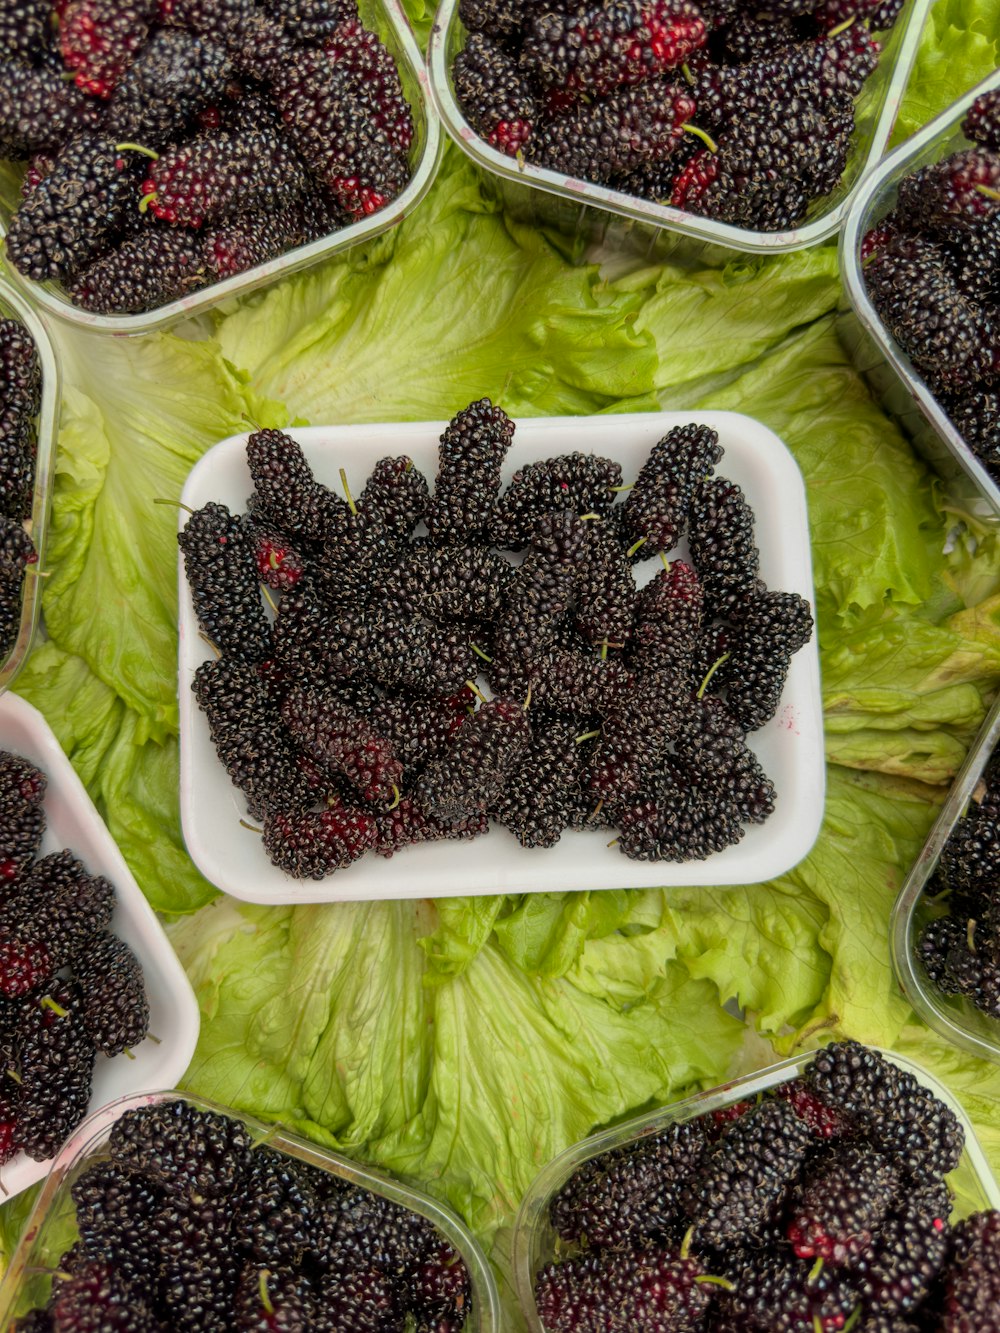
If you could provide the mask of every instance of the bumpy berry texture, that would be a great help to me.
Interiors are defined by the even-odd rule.
[[[655,445],[626,498],[623,513],[626,534],[633,544],[642,542],[640,558],[652,557],[659,551],[671,551],[686,531],[689,511],[698,485],[706,479],[722,456],[717,433],[709,427],[691,425],[673,429]]]
[[[247,457],[255,495],[264,517],[283,532],[317,540],[323,538],[334,514],[344,509],[344,503],[316,480],[297,442],[280,430],[266,429],[253,432],[247,441]]]
[[[197,291],[209,282],[209,272],[201,244],[188,234],[169,231],[145,230],[106,253],[76,277],[68,288],[72,301],[82,309],[101,314],[137,314],[154,309]]]
[[[615,498],[615,489],[622,484],[621,467],[616,461],[592,455],[574,453],[519,467],[496,503],[487,528],[487,537],[492,544],[503,549],[519,550],[527,546],[539,519],[557,510],[570,510],[577,514],[607,514]]]
[[[241,1124],[225,1116],[195,1108],[181,1101],[157,1104],[131,1111],[116,1121],[108,1141],[112,1159],[126,1170],[140,1172],[174,1196],[224,1197],[233,1193],[241,1182],[249,1163],[251,1138]]]
[[[268,704],[268,698],[260,673],[254,666],[222,658],[203,663],[195,673],[192,689],[207,720],[211,739],[221,762],[232,781],[244,794],[250,814],[256,818],[263,817],[265,811],[280,811],[306,808],[314,800],[314,794],[290,741]]]
[[[74,973],[82,994],[82,1017],[84,1025],[98,1050],[106,1056],[114,1056],[141,1043],[148,1033],[149,1009],[141,966],[127,942],[105,933],[89,943],[85,953],[79,953],[74,961]]]
[[[516,157],[530,139],[538,108],[537,96],[528,80],[520,73],[516,59],[480,32],[473,32],[464,48],[456,57],[453,70],[456,97],[466,117],[476,132],[501,152]]]
[[[427,766],[416,787],[416,803],[434,817],[450,821],[488,811],[496,802],[531,740],[531,729],[522,702],[500,698],[482,704],[475,714],[458,730],[449,748]]]
[[[49,0],[11,0],[0,9],[0,59],[13,58],[30,63],[41,54],[48,34],[52,6]]]
[[[941,1280],[942,1289],[938,1307],[941,1333],[995,1333],[1000,1324],[1000,1211],[986,1211],[972,1214],[958,1222],[952,1234],[952,1246]]]
[[[353,219],[363,219],[382,208],[399,194],[410,176],[405,149],[400,147],[398,76],[392,68],[393,83],[381,96],[362,92],[347,62],[333,62],[323,53],[307,50],[296,52],[279,72],[272,88],[290,139],[315,177]]]
[[[180,29],[164,29],[156,32],[120,82],[111,99],[105,124],[107,131],[120,139],[137,142],[152,150],[159,150],[169,143],[201,109],[222,98],[233,67],[223,46]]]
[[[42,987],[42,993],[26,1001],[21,1031],[20,1058],[20,1096],[18,1116],[18,1136],[22,1149],[33,1159],[42,1161],[54,1156],[63,1141],[84,1116],[89,1103],[96,1053],[82,1020],[79,992],[74,983],[54,978]]]
[[[591,0],[584,0],[561,11],[551,9],[529,10],[522,46],[521,64],[541,85],[602,96],[621,84],[637,84],[656,74],[679,67],[706,40],[705,22],[682,5],[671,5],[668,0],[625,0],[609,5],[594,4]]]
[[[377,841],[377,826],[373,816],[359,809],[339,805],[317,812],[265,812],[263,846],[273,864],[295,878],[321,879],[348,866],[375,846]]]
[[[292,736],[314,761],[345,778],[368,803],[391,802],[403,778],[403,766],[395,756],[389,743],[353,712],[328,695],[301,687],[293,687],[282,706],[282,716]]]
[[[514,433],[514,424],[504,411],[485,398],[469,405],[454,417],[441,437],[438,468],[432,501],[425,521],[431,536],[438,544],[465,544],[483,532],[491,520],[494,503],[500,491],[500,471]]]
[[[12,263],[24,276],[39,280],[67,281],[100,255],[129,205],[134,178],[130,160],[136,155],[118,149],[112,139],[84,136],[72,140],[58,153],[53,168],[24,201],[12,219],[7,236],[7,251]]]
[[[173,224],[197,228],[244,210],[271,210],[305,192],[307,182],[304,169],[281,135],[266,128],[197,139],[161,155],[153,164],[143,185],[143,203],[160,219]]]
[[[934,389],[961,389],[976,377],[974,367],[980,337],[975,309],[959,290],[939,247],[931,241],[903,236],[880,249],[866,270],[865,279],[873,304],[895,340]]]
[[[250,663],[262,661],[271,654],[271,637],[262,602],[251,541],[241,519],[231,514],[224,505],[210,502],[189,518],[178,538],[187,577],[200,627],[220,652],[233,660]]]
[[[961,125],[966,137],[1000,153],[1000,91],[994,90],[983,94],[975,100]]]

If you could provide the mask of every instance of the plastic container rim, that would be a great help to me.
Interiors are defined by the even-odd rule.
[[[440,159],[442,143],[439,122],[424,63],[400,0],[369,0],[384,12],[412,77],[421,94],[420,102],[425,122],[424,148],[404,189],[383,209],[304,246],[299,247],[253,268],[147,312],[122,315],[104,315],[79,309],[58,291],[21,274],[8,263],[9,280],[47,313],[97,333],[127,336],[162,330],[182,319],[193,317],[231,298],[241,296],[368,241],[395,226],[424,199],[433,182]],[[0,240],[6,237],[6,224],[0,218]]]
[[[981,1058],[1000,1064],[1000,1020],[996,1020],[997,1040],[990,1041],[964,1026],[939,1002],[936,990],[921,976],[913,955],[913,935],[914,917],[927,882],[934,870],[945,844],[966,807],[990,757],[1000,741],[1000,701],[998,697],[955,779],[916,863],[912,866],[895,899],[890,919],[890,952],[894,974],[905,996],[920,1018],[954,1044]]]
[[[12,685],[27,659],[36,633],[41,611],[41,580],[38,572],[44,571],[47,549],[49,517],[61,399],[59,366],[55,349],[43,319],[26,298],[4,279],[0,279],[0,316],[7,307],[31,335],[38,353],[42,379],[41,404],[37,422],[37,448],[31,520],[31,535],[38,561],[25,572],[20,623],[17,638],[9,655],[0,667],[0,696]]]
[[[690,1120],[789,1081],[804,1070],[818,1052],[812,1050],[636,1117],[578,1141],[555,1156],[537,1174],[522,1199],[514,1225],[512,1262],[515,1290],[530,1333],[547,1333],[535,1305],[532,1241],[537,1221],[555,1192],[579,1166],[599,1153],[634,1141],[674,1123]],[[915,1078],[954,1112],[965,1134],[964,1152],[990,1207],[1000,1209],[1000,1186],[993,1174],[969,1118],[958,1100],[937,1078],[918,1063],[890,1049],[875,1046],[869,1047]]]
[[[454,24],[458,21],[458,0],[440,0],[428,45],[428,65],[431,71],[430,92],[449,136],[481,167],[509,182],[529,185],[556,196],[610,212],[631,221],[645,223],[737,251],[770,254],[794,251],[818,244],[837,233],[860,187],[881,157],[891,134],[898,105],[916,57],[924,23],[935,0],[915,0],[903,22],[904,29],[886,89],[882,111],[875,123],[870,147],[859,165],[857,180],[838,205],[793,229],[781,232],[754,231],[705,218],[665,204],[658,204],[527,163],[520,164],[490,146],[470,127],[453,95],[449,78],[448,38]]]
[[[920,375],[881,320],[869,298],[859,261],[861,240],[873,220],[870,216],[877,195],[904,174],[909,164],[937,136],[955,131],[973,101],[982,94],[1000,87],[999,68],[953,103],[915,134],[898,146],[864,177],[852,199],[839,241],[839,265],[848,302],[856,317],[917,403],[924,416],[993,508],[1000,514],[1000,488],[970,449]]]
[[[126,1110],[180,1099],[200,1109],[242,1122],[252,1133],[255,1146],[265,1144],[338,1177],[368,1189],[430,1219],[462,1255],[468,1267],[474,1295],[473,1320],[469,1333],[500,1333],[500,1300],[488,1261],[468,1228],[451,1210],[421,1192],[370,1167],[359,1164],[333,1150],[316,1145],[287,1129],[280,1121],[269,1124],[253,1116],[190,1093],[173,1089],[132,1094],[115,1099],[86,1117],[56,1156],[21,1234],[0,1285],[0,1328],[6,1329],[16,1303],[31,1251],[42,1233],[69,1173],[105,1144],[115,1122]]]

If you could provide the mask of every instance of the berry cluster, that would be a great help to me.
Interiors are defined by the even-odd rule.
[[[834,1333],[856,1328],[868,1333],[986,1333],[994,1328],[1000,1284],[1000,1212],[980,1213],[951,1225],[952,1200],[946,1178],[960,1161],[965,1138],[955,1115],[909,1073],[857,1042],[841,1042],[819,1051],[801,1075],[756,1099],[688,1119],[586,1161],[551,1199],[549,1217],[563,1257],[536,1272],[536,1306],[546,1333]]]
[[[32,517],[37,447],[36,421],[41,401],[41,370],[35,342],[21,323],[13,318],[0,318],[0,667],[10,655],[18,636],[21,617],[23,583],[27,566],[37,563],[37,554],[26,526]]]
[[[897,204],[863,239],[861,255],[868,294],[884,324],[942,406],[967,445],[994,478],[1000,483],[1000,88],[976,99],[961,126],[971,144],[906,176],[899,184]]]
[[[20,203],[7,233],[7,251],[15,268],[31,279],[62,283],[74,304],[97,313],[129,314],[146,311],[267,262],[379,210],[408,182],[413,120],[392,55],[360,21],[355,0],[211,0],[35,0],[4,9],[0,26],[0,155],[27,162]]]
[[[282,431],[261,429],[249,437],[247,455],[255,490],[242,517],[212,501],[191,516],[179,537],[197,620],[220,656],[199,666],[192,685],[222,763],[262,828],[271,861],[293,876],[322,878],[371,850],[387,857],[410,843],[481,835],[497,820],[525,847],[551,847],[566,828],[617,828],[620,852],[641,860],[699,860],[734,843],[774,810],[774,788],[747,744],[747,736],[775,715],[792,655],[811,637],[812,614],[801,596],[768,589],[760,578],[753,515],[740,488],[712,471],[723,455],[715,431],[695,423],[673,429],[653,447],[634,484],[624,487],[618,462],[577,452],[518,468],[505,490],[500,479],[515,424],[485,398],[460,411],[442,434],[434,492],[408,457],[381,459],[355,502],[344,475],[345,499],[317,481],[299,445]],[[637,580],[636,571],[659,554],[664,567]],[[686,537],[689,559],[665,558]],[[261,582],[276,613],[267,615]]]
[[[48,1304],[18,1319],[14,1329],[74,1333],[84,1330],[128,1330],[132,1333],[164,1333],[168,1330],[352,1333],[458,1333],[466,1327],[472,1296],[468,1270],[459,1253],[428,1219],[331,1173],[253,1140],[241,1122],[176,1099],[125,1112],[112,1129],[107,1154],[92,1162],[71,1186],[79,1239],[59,1261]]]
[[[804,220],[812,202],[834,190],[845,169],[854,128],[854,99],[877,64],[881,46],[871,35],[894,24],[903,0],[822,0],[760,6],[729,0],[565,0],[541,8],[521,0],[460,0],[459,12],[469,38],[452,65],[455,95],[472,129],[500,152],[557,172],[748,229],[781,232]]]
[[[966,813],[959,819],[946,842],[926,892],[946,903],[947,912],[928,923],[921,932],[916,950],[930,980],[945,994],[963,996],[989,1017],[1000,1019],[1000,756],[995,756],[989,763]]]
[[[38,857],[45,829],[43,802],[46,776],[22,757],[0,751],[0,1095],[0,1165],[22,1150],[37,1161],[50,1158],[87,1112],[97,1056],[112,1057],[128,1051],[147,1037],[149,1010],[141,967],[128,945],[109,930],[115,903],[115,889],[105,878],[91,876],[69,849]]]

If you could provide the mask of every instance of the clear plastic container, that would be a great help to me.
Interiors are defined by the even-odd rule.
[[[524,1195],[516,1221],[513,1243],[514,1281],[529,1333],[547,1333],[538,1314],[534,1296],[535,1275],[545,1264],[564,1257],[565,1245],[556,1235],[549,1220],[550,1200],[586,1161],[610,1150],[632,1144],[673,1124],[711,1113],[774,1088],[803,1073],[816,1052],[811,1052],[785,1060],[758,1072],[652,1112],[592,1136],[568,1148],[543,1168]],[[884,1056],[917,1079],[955,1113],[965,1133],[965,1147],[959,1166],[947,1178],[955,1196],[954,1215],[960,1217],[979,1210],[1000,1208],[1000,1190],[965,1111],[948,1090],[920,1066],[891,1051],[881,1051]]]
[[[835,191],[814,203],[806,220],[793,230],[767,233],[741,228],[642,199],[511,158],[491,147],[466,121],[456,98],[451,72],[453,60],[465,43],[466,31],[458,15],[458,0],[441,0],[431,34],[428,55],[433,95],[447,130],[464,151],[498,183],[505,203],[518,220],[548,225],[576,237],[581,244],[637,248],[666,232],[679,233],[715,247],[768,254],[802,249],[835,235],[862,179],[885,151],[919,44],[923,24],[934,0],[907,0],[894,27],[880,37],[884,47],[878,66],[857,98],[854,146],[842,180]]]
[[[398,196],[378,212],[236,276],[214,284],[148,312],[129,315],[101,315],[79,309],[72,304],[58,283],[39,283],[23,277],[10,265],[10,278],[43,310],[96,332],[129,335],[162,329],[214,306],[231,297],[240,296],[355,247],[394,227],[422,201],[434,179],[440,152],[440,127],[428,88],[428,76],[400,0],[358,0],[362,22],[379,36],[397,63],[404,94],[413,113],[415,135],[410,152],[411,179]],[[0,207],[0,236],[4,235],[12,212]]]
[[[5,282],[0,281],[0,317],[17,319],[31,335],[37,349],[42,375],[42,398],[37,424],[37,450],[34,493],[29,530],[38,556],[37,564],[28,568],[24,580],[20,625],[17,638],[6,659],[0,658],[0,696],[11,685],[28,656],[40,614],[42,586],[39,572],[44,571],[51,492],[53,481],[60,404],[59,371],[55,353],[44,323],[28,302]]]
[[[491,1269],[477,1242],[454,1214],[424,1194],[334,1152],[319,1147],[283,1129],[194,1096],[174,1091],[160,1091],[119,1098],[89,1117],[63,1147],[55,1161],[23,1231],[0,1286],[0,1327],[6,1329],[11,1321],[47,1300],[53,1277],[37,1270],[52,1265],[78,1237],[71,1191],[73,1183],[86,1169],[110,1156],[106,1146],[114,1124],[124,1112],[136,1108],[180,1099],[201,1110],[225,1115],[245,1125],[255,1144],[264,1142],[270,1148],[383,1197],[429,1219],[461,1255],[469,1271],[473,1293],[471,1310],[462,1333],[500,1333],[500,1301]]]
[[[45,773],[48,780],[43,805],[46,823],[41,856],[67,848],[81,860],[89,873],[106,877],[115,887],[116,901],[110,929],[130,946],[141,965],[150,1008],[149,1037],[135,1048],[131,1058],[124,1054],[111,1058],[97,1054],[89,1109],[94,1110],[118,1097],[171,1084],[182,1078],[196,1049],[201,1017],[193,989],[157,917],[139,887],[81,781],[41,713],[12,692],[0,698],[0,748],[24,757]],[[0,1168],[3,1197],[8,1198],[44,1178],[50,1163],[36,1161],[21,1152]]]
[[[942,906],[935,906],[924,892],[947,840],[968,807],[994,749],[1000,744],[1000,698],[997,699],[953,784],[918,859],[903,882],[894,905],[890,923],[890,945],[893,966],[898,983],[915,1011],[926,1023],[955,1044],[981,1058],[1000,1063],[1000,1021],[991,1018],[962,996],[945,994],[930,980],[917,955],[917,942],[924,926],[942,913]]]
[[[961,123],[970,105],[980,94],[1000,87],[1000,70],[997,70],[889,155],[863,183],[851,205],[840,241],[840,262],[845,294],[850,306],[838,320],[841,339],[881,405],[894,416],[925,459],[950,483],[954,497],[970,515],[987,524],[1000,523],[1000,487],[972,452],[911,363],[887,330],[869,299],[860,261],[860,247],[866,233],[895,206],[899,181],[918,169],[970,144],[961,132]]]

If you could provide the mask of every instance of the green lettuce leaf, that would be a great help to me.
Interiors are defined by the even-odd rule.
[[[170,927],[171,938],[195,986],[203,1016],[201,1040],[184,1085],[213,1099],[281,1121],[325,1144],[340,1146],[429,1187],[455,1206],[487,1238],[509,1221],[527,1184],[544,1161],[590,1129],[692,1084],[709,1085],[724,1077],[742,1041],[743,1025],[720,1009],[716,988],[668,960],[657,961],[628,1005],[618,1002],[609,972],[605,994],[567,978],[532,978],[489,941],[459,974],[427,984],[429,963],[419,943],[436,925],[433,904],[385,903],[261,909],[222,899]],[[582,949],[589,977],[602,971],[601,940]]]
[[[905,91],[894,129],[892,143],[896,145],[950,106],[956,99],[1000,66],[1000,0],[940,0],[934,6],[924,30],[916,61]]]
[[[132,710],[88,668],[83,659],[63,652],[52,641],[37,646],[17,679],[16,692],[44,712],[60,743],[89,792],[143,892],[155,908],[169,914],[194,911],[218,892],[196,869],[186,852],[180,830],[178,741],[174,736],[159,742],[151,736],[147,719]]]
[[[397,230],[390,264],[348,258],[331,262],[294,281],[251,298],[218,325],[218,337],[226,358],[246,372],[253,392],[266,402],[282,402],[294,418],[310,423],[446,419],[469,402],[488,394],[512,415],[566,414],[653,407],[655,357],[650,334],[634,328],[642,296],[602,285],[596,267],[568,267],[539,233],[508,224],[472,165],[456,150],[450,150],[432,196]]]
[[[930,595],[933,569],[941,563],[944,529],[933,505],[925,467],[914,457],[912,449],[874,404],[839,342],[832,318],[821,318],[801,336],[789,340],[727,386],[712,392],[696,406],[746,412],[771,427],[786,443],[799,464],[806,480],[817,604],[826,624],[849,623],[868,608],[882,607],[886,599],[918,606]],[[669,393],[663,405],[672,406]]]
[[[157,500],[176,501],[191,466],[209,445],[242,428],[246,399],[236,378],[227,370],[214,344],[160,335],[144,339],[97,338],[83,330],[60,325],[57,337],[65,381],[43,610],[48,634],[61,649],[76,655],[138,715],[156,740],[176,732],[177,511]]]

